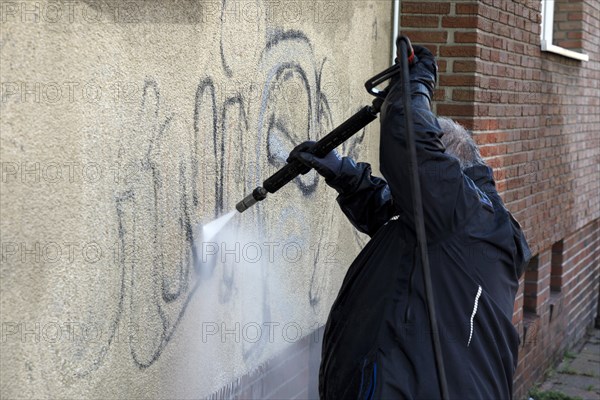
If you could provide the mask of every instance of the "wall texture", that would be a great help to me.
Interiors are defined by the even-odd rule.
[[[1,158],[1,326],[0,391],[3,398],[197,398],[202,397],[313,398],[322,324],[348,265],[367,239],[356,233],[335,207],[334,194],[311,172],[231,222],[232,232],[208,239],[200,226],[231,210],[236,202],[284,163],[288,151],[302,140],[319,137],[371,100],[362,87],[364,80],[386,67],[389,59],[391,1],[187,1],[22,1],[0,2]],[[598,302],[600,190],[600,95],[600,11],[597,0],[558,2],[556,33],[563,46],[589,54],[591,61],[581,62],[540,51],[541,0],[402,1],[401,28],[417,43],[426,43],[440,58],[440,76],[435,107],[440,114],[455,117],[473,130],[487,160],[494,168],[503,199],[522,224],[536,256],[527,269],[515,306],[514,321],[522,340],[515,390],[519,399],[553,361],[580,339],[596,314]],[[343,152],[376,164],[378,140],[376,124],[343,146]]]
[[[497,185],[506,204],[523,226],[535,256],[525,273],[515,306],[514,322],[520,334],[522,344],[515,382],[515,398],[523,398],[528,390],[563,353],[581,339],[597,314],[600,266],[600,195],[600,53],[600,5],[596,0],[557,1],[554,26],[555,44],[590,55],[588,61],[584,62],[541,51],[540,40],[542,0],[499,1],[495,0],[402,2],[401,30],[417,42],[425,43],[439,56],[440,75],[436,106],[439,114],[453,117],[473,130],[487,162],[494,167]]]
[[[372,100],[362,87],[365,80],[389,65],[391,3],[387,1],[177,1],[2,1],[1,6],[1,231],[2,253],[0,306],[2,324],[0,389],[3,398],[199,398],[219,391],[232,395],[241,376],[257,376],[265,362],[294,343],[303,343],[323,323],[346,269],[365,241],[336,210],[335,196],[312,171],[230,223],[241,236],[204,239],[200,226],[231,210],[238,201],[284,163],[290,149],[301,141],[318,138]],[[376,162],[378,142],[375,124],[344,145],[342,152]]]

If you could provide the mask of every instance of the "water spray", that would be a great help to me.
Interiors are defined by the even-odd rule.
[[[214,220],[209,223],[202,226],[202,240],[207,242],[214,238],[224,227],[236,214],[235,209],[227,214],[218,218],[218,219]]]

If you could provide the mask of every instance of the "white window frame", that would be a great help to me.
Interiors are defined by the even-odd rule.
[[[554,0],[542,0],[542,15],[541,38],[541,50],[544,51],[559,54],[563,56],[583,61],[589,61],[589,55],[581,53],[558,46],[554,45],[552,42],[553,38],[554,20]]]

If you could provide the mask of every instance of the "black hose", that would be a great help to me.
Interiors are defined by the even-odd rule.
[[[425,292],[430,326],[432,331],[432,338],[436,369],[438,377],[438,382],[442,400],[449,399],[447,384],[436,314],[434,296],[431,279],[431,274],[428,256],[427,242],[424,223],[422,200],[418,169],[415,139],[412,115],[408,54],[409,54],[410,43],[407,38],[402,37],[400,40],[400,58],[402,74],[403,94],[403,101],[407,139],[407,144],[410,157],[409,161],[410,165],[414,216],[415,222],[415,229],[417,236],[417,242],[420,249],[423,277],[425,285]]]

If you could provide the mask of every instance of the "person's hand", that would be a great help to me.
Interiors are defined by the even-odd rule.
[[[413,46],[415,57],[413,64],[411,66],[411,75],[419,69],[425,68],[433,77],[435,80],[437,72],[437,65],[435,57],[430,50],[423,46],[417,45]]]
[[[419,83],[425,85],[429,92],[429,97],[433,96],[433,93],[437,78],[437,64],[434,56],[428,49],[422,46],[414,45],[413,47],[415,55],[414,61],[409,70],[411,83]]]
[[[309,152],[316,142],[314,141],[305,141],[297,146],[291,151],[287,161],[288,163],[296,160],[308,167],[313,168],[322,176],[327,180],[331,180],[335,178],[339,175],[342,165],[342,159],[337,151],[333,150],[322,158]]]

